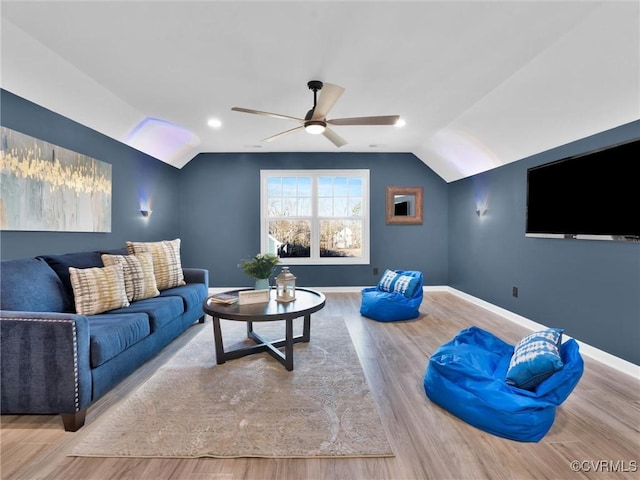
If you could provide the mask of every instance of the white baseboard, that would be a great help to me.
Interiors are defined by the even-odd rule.
[[[581,341],[576,339],[580,347],[581,354],[587,356],[636,379],[640,379],[640,366],[615,356]],[[532,331],[540,330],[548,327],[538,323],[503,308],[490,303],[451,287],[446,286],[444,289],[455,295],[501,316],[506,319],[511,321]],[[563,334],[567,339],[573,337]]]
[[[449,286],[426,286],[422,288],[426,292],[442,291],[451,293],[461,298],[470,302],[532,331],[544,329],[548,327],[490,303]],[[579,345],[582,354],[600,362],[607,366],[640,380],[640,366],[615,356],[581,341],[576,339]],[[325,293],[349,293],[360,292],[365,286],[345,286],[341,287],[308,287]],[[241,287],[235,287],[213,288],[209,287],[209,294],[219,293],[223,291]],[[566,334],[562,337],[572,338]]]

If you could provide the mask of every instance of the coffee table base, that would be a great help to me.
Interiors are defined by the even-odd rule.
[[[264,352],[268,353],[279,362],[289,371],[294,370],[293,351],[293,344],[304,342],[309,342],[310,338],[310,314],[304,316],[303,331],[301,335],[293,336],[293,319],[285,319],[285,338],[273,341],[268,341],[253,330],[253,321],[247,321],[247,337],[257,344],[232,350],[225,352],[223,344],[220,322],[220,317],[213,316],[213,325],[217,364],[224,364],[227,360],[231,360],[243,357],[252,354]],[[284,354],[280,349],[284,346]]]

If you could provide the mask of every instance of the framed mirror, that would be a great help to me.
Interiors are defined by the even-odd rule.
[[[423,187],[405,187],[391,186],[386,188],[386,224],[423,224],[423,211],[422,207],[423,201]]]

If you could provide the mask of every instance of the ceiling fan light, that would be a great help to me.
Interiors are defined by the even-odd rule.
[[[310,121],[305,123],[305,129],[308,133],[316,135],[318,134],[322,134],[325,130],[325,126],[324,122],[318,121]]]

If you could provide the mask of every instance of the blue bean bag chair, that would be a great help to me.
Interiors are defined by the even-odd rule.
[[[454,415],[474,426],[497,436],[524,442],[536,442],[543,438],[554,422],[556,409],[569,395],[577,384],[583,372],[583,362],[577,342],[573,339],[561,343],[562,329],[549,329],[527,335],[514,347],[486,331],[474,326],[460,331],[453,340],[439,347],[430,359],[424,377],[424,388],[428,398]]]
[[[419,316],[419,308],[423,298],[423,274],[418,271],[392,270],[387,269],[376,286],[364,288],[361,292],[362,296],[360,314],[372,319],[383,322],[414,319]]]

